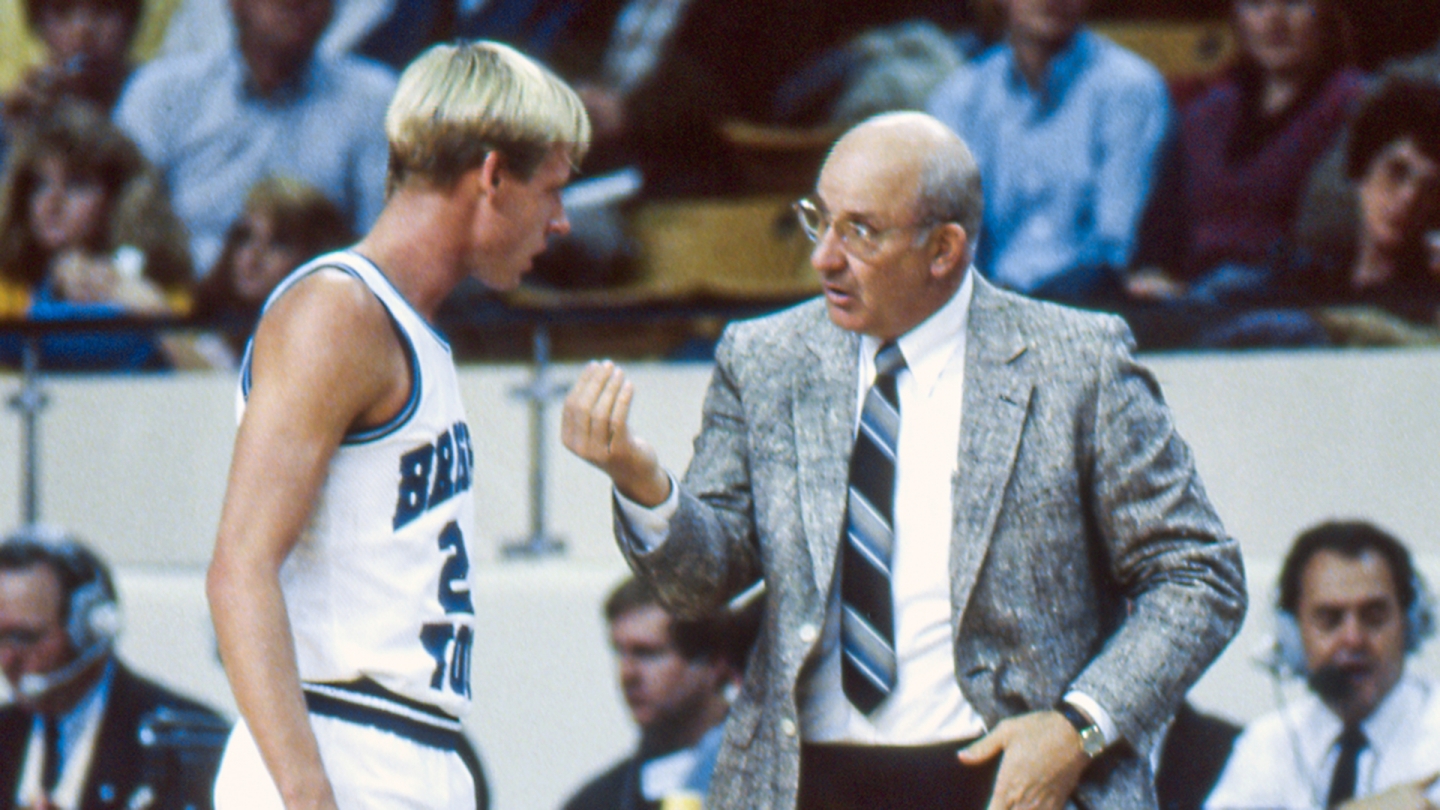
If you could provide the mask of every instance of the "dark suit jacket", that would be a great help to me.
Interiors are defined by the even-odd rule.
[[[1217,783],[1242,728],[1222,719],[1199,713],[1187,702],[1182,704],[1165,737],[1157,771],[1157,789],[1161,810],[1201,810],[1205,799]]]
[[[624,759],[585,785],[570,799],[564,804],[562,810],[654,810],[659,807],[659,802],[646,802],[640,791],[639,768],[641,762],[637,755]]]
[[[161,707],[208,716],[217,724],[225,722],[213,710],[168,690],[133,673],[117,661],[114,678],[96,742],[95,752],[82,794],[80,810],[104,810],[108,808],[123,808],[138,788],[146,782],[147,764],[157,764],[153,758],[147,761],[147,749],[140,744],[138,730],[142,718]],[[32,726],[33,715],[14,706],[0,710],[0,810],[12,810],[25,752]],[[164,796],[162,786],[151,786],[157,793],[156,808],[180,807],[175,796]],[[219,761],[215,758],[208,768],[208,782],[204,774],[195,777],[207,783],[213,782],[213,765]]]
[[[949,570],[956,679],[967,700],[991,727],[1006,717],[1051,707],[1070,688],[1086,693],[1108,709],[1124,741],[1091,766],[1073,798],[1087,808],[1154,808],[1156,801],[1147,755],[1183,696],[1238,628],[1246,600],[1239,548],[1224,532],[1200,485],[1188,447],[1177,435],[1154,378],[1131,357],[1128,329],[1116,318],[1047,305],[998,290],[977,276],[968,321],[958,469],[952,481],[954,518]],[[794,808],[799,780],[796,683],[817,658],[816,631],[826,620],[842,527],[855,414],[858,337],[831,324],[821,300],[776,315],[730,326],[721,340],[695,451],[665,543],[643,553],[617,518],[618,538],[632,566],[677,614],[696,615],[713,610],[761,576],[768,587],[766,613],[738,700],[732,705],[706,808]]]

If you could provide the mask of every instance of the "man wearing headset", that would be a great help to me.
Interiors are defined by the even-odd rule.
[[[154,807],[209,806],[207,797],[218,753],[154,743],[142,744],[141,729],[179,731],[163,737],[173,741],[223,740],[225,721],[209,709],[133,674],[113,654],[120,621],[114,586],[107,568],[92,551],[60,532],[32,525],[0,541],[0,665],[15,702],[0,710],[0,810],[13,808],[77,810]]]
[[[1406,548],[1392,536],[1367,522],[1327,522],[1301,533],[1287,556],[1280,575],[1277,620],[1278,670],[1303,676],[1309,688],[1303,698],[1251,723],[1239,740],[1216,789],[1205,802],[1210,810],[1241,808],[1434,808],[1440,800],[1440,686],[1405,671],[1405,660],[1432,631],[1432,608]]]

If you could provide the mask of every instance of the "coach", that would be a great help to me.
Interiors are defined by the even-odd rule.
[[[899,113],[863,122],[840,139],[822,168],[815,197],[796,204],[823,287],[823,298],[770,317],[732,325],[721,340],[694,456],[681,485],[663,469],[650,445],[630,433],[627,419],[634,388],[611,362],[590,364],[567,400],[562,429],[568,447],[609,474],[617,492],[617,535],[630,563],[677,613],[702,614],[762,578],[770,594],[757,648],[730,716],[706,808],[1063,807],[1151,808],[1156,800],[1145,753],[1184,694],[1239,626],[1246,600],[1238,548],[1223,532],[1151,375],[1132,360],[1128,332],[1118,320],[1036,302],[994,289],[970,265],[982,207],[979,175],[967,146],[943,124],[919,113]]]

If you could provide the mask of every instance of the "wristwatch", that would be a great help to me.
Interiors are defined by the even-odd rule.
[[[1082,712],[1067,702],[1061,701],[1056,705],[1056,710],[1069,721],[1079,735],[1083,751],[1089,759],[1093,759],[1103,751],[1106,745],[1103,733],[1099,726]]]

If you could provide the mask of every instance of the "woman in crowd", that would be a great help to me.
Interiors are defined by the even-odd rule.
[[[1298,282],[1310,282],[1312,299],[1326,306],[1317,315],[1335,343],[1434,342],[1440,301],[1440,217],[1440,83],[1402,78],[1389,79],[1365,103],[1353,123],[1346,156],[1347,172],[1359,199],[1358,246],[1350,261],[1331,267],[1315,265]]]
[[[1190,345],[1215,347],[1365,345],[1402,345],[1440,342],[1436,308],[1440,303],[1440,248],[1434,237],[1440,210],[1440,83],[1392,77],[1366,100],[1353,122],[1346,152],[1346,170],[1359,203],[1354,215],[1357,246],[1352,255],[1333,261],[1307,259],[1297,254],[1273,267],[1273,291],[1261,307],[1237,309],[1215,306],[1190,307],[1170,321],[1192,320]]]
[[[183,314],[188,308],[192,274],[184,229],[171,210],[160,179],[135,146],[104,115],[88,105],[65,102],[39,121],[12,150],[0,186],[0,317],[46,320]],[[154,341],[137,334],[113,333],[104,335],[56,336],[43,342],[42,355],[46,366],[72,368],[137,368],[153,365],[158,360]]]
[[[166,342],[175,364],[235,368],[271,291],[290,272],[314,256],[348,245],[355,238],[344,213],[315,186],[290,177],[268,177],[255,184],[249,191],[242,214],[229,229],[219,260],[196,290],[194,317],[213,326],[215,333],[191,343],[195,357],[181,360],[181,348],[176,342]]]
[[[1365,91],[1365,76],[1351,66],[1348,27],[1335,0],[1235,0],[1232,9],[1238,61],[1182,110],[1171,187],[1156,189],[1156,205],[1178,205],[1163,216],[1180,224],[1170,245],[1145,245],[1139,254],[1159,265],[1136,272],[1130,283],[1131,293],[1142,299],[1178,298],[1189,292],[1206,300],[1261,299],[1273,292],[1273,262],[1289,241],[1297,207],[1312,168],[1330,146]]]

